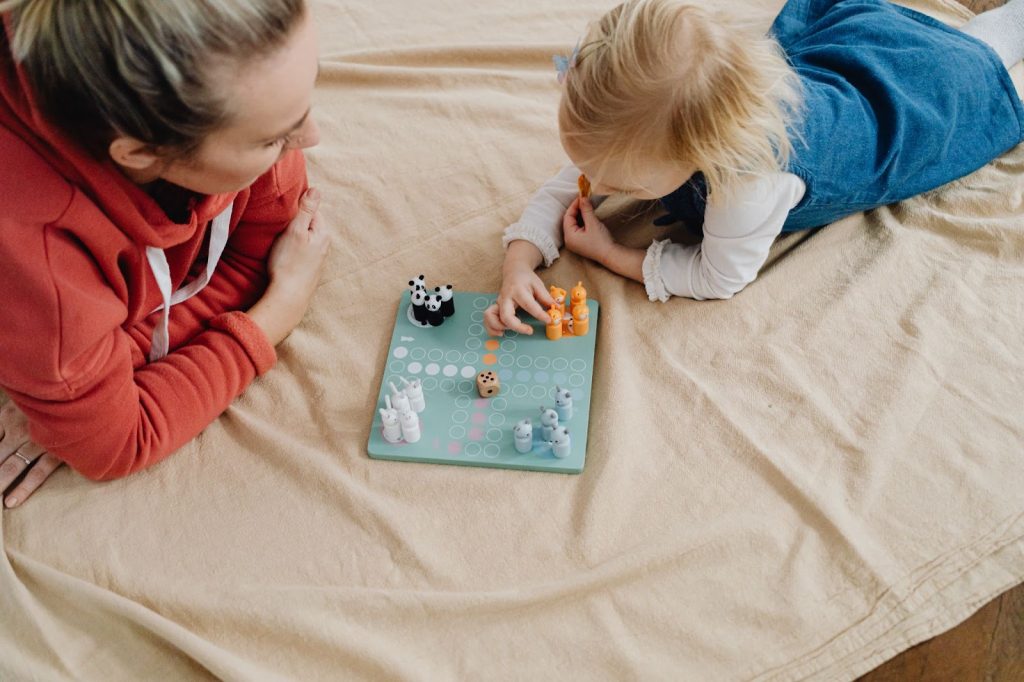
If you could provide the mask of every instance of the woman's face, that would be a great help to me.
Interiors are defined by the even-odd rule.
[[[319,142],[319,130],[311,115],[311,98],[319,70],[317,35],[309,11],[297,25],[282,48],[267,57],[245,65],[235,73],[228,73],[226,69],[214,69],[214,75],[226,91],[231,119],[228,125],[209,135],[195,153],[187,159],[169,161],[159,170],[161,179],[201,194],[218,194],[238,191],[250,185],[263,174],[288,150],[312,147]]]

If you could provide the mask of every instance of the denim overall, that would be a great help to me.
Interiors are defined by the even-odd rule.
[[[801,80],[805,111],[791,127],[793,154],[786,170],[801,177],[807,186],[805,196],[790,212],[782,230],[788,232],[820,227],[849,215],[906,199],[967,175],[1024,140],[1024,108],[1001,61],[989,45],[922,14],[881,0],[789,0],[773,23],[771,34],[777,39]],[[701,173],[661,200],[670,215],[658,224],[682,220],[694,229],[702,226],[707,188]]]

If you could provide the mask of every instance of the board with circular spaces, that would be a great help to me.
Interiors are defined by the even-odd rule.
[[[483,311],[495,301],[495,294],[456,292],[451,297],[455,309],[438,327],[419,321],[412,305],[412,292],[406,291],[401,299],[376,405],[368,445],[369,456],[376,459],[517,469],[562,473],[579,473],[584,468],[592,391],[592,375],[600,305],[589,298],[589,332],[580,336],[566,335],[556,341],[548,339],[544,323],[533,321],[534,335],[506,332],[503,337],[490,337],[483,327]],[[477,374],[489,370],[497,374],[499,391],[490,398],[481,398],[477,388]],[[392,403],[404,401],[412,396],[411,407]],[[556,427],[551,425],[552,411],[559,416]],[[531,430],[524,429],[523,420],[530,420]],[[400,407],[404,408],[401,419],[395,419]]]

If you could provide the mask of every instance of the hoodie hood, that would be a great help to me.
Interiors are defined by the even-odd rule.
[[[135,243],[165,249],[184,242],[230,205],[238,193],[202,196],[193,208],[185,223],[175,223],[145,191],[126,177],[111,159],[97,160],[48,121],[39,109],[27,75],[21,66],[14,61],[10,48],[11,16],[9,12],[3,16],[3,29],[0,33],[0,124],[19,137],[64,178],[86,195],[109,217],[112,223]]]

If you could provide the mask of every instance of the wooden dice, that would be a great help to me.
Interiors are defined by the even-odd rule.
[[[479,395],[483,398],[488,398],[497,395],[500,390],[500,383],[496,373],[491,370],[486,370],[477,374],[476,379],[477,388]]]

